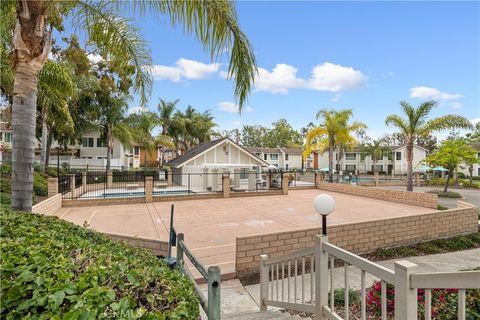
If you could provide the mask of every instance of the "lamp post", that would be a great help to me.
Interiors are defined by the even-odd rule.
[[[314,204],[314,208],[318,214],[319,213],[322,217],[322,233],[325,237],[327,234],[327,223],[326,219],[329,214],[334,211],[335,207],[335,200],[330,196],[326,194],[321,194],[317,196],[316,196],[313,203]]]

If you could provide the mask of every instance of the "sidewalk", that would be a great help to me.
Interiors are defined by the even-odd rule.
[[[474,249],[470,250],[440,254],[414,257],[382,261],[377,263],[393,270],[394,262],[400,260],[408,260],[418,265],[418,272],[451,272],[463,270],[467,270],[480,267],[480,249]],[[232,314],[242,312],[255,311],[259,311],[259,284],[243,287],[237,279],[222,282],[222,314]],[[349,277],[350,287],[356,289],[360,289],[360,270],[350,265],[349,270]],[[334,272],[334,286],[337,288],[342,288],[344,284],[343,282],[345,269],[343,268],[336,268]],[[305,274],[306,291],[309,292],[310,276]],[[300,297],[301,285],[301,276],[297,280],[297,288],[298,292],[297,297]],[[372,275],[367,275],[367,284],[370,285],[375,279]]]

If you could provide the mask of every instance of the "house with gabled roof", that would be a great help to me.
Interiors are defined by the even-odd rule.
[[[262,172],[262,167],[268,167],[269,163],[256,156],[227,137],[221,139],[205,142],[187,151],[183,154],[166,163],[165,166],[171,168],[174,184],[187,186],[191,189],[217,188],[221,180],[221,175],[227,173],[231,175],[232,184],[240,185],[246,183],[248,176],[254,172],[258,175]]]

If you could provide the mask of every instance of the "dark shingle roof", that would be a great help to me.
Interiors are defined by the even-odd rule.
[[[173,159],[167,163],[167,165],[174,166],[178,166],[188,161],[194,157],[200,154],[214,146],[225,140],[227,138],[223,138],[221,139],[215,140],[202,143],[191,149],[187,151],[182,155]]]

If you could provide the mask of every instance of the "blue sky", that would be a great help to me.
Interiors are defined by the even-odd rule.
[[[155,109],[159,98],[170,100],[180,99],[180,108],[191,105],[201,111],[209,109],[213,112],[220,129],[233,129],[245,124],[269,125],[278,118],[286,118],[297,130],[315,119],[315,113],[319,108],[353,109],[355,119],[368,123],[370,135],[377,136],[394,130],[384,127],[384,119],[388,114],[400,112],[399,101],[404,99],[416,105],[425,100],[434,99],[440,103],[433,115],[456,113],[471,119],[479,119],[480,97],[480,3],[474,2],[238,2],[237,3],[239,22],[252,43],[260,70],[260,75],[248,102],[248,108],[242,115],[224,110],[234,111],[233,83],[224,79],[222,71],[227,70],[227,54],[215,65],[194,37],[185,36],[181,27],[171,29],[169,23],[160,23],[149,17],[139,19],[138,23],[151,48],[155,71],[154,91],[149,103],[150,109]]]

